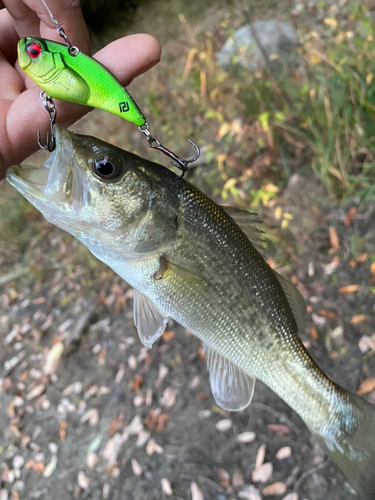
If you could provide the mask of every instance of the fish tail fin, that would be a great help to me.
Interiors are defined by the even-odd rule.
[[[332,460],[341,470],[351,484],[359,494],[362,500],[375,500],[375,407],[353,393],[342,391],[341,403],[336,410],[337,419],[332,419],[333,423],[328,425],[318,436],[318,440]]]

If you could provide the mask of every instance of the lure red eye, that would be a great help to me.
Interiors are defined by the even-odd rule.
[[[26,50],[29,56],[34,59],[35,58],[39,57],[42,51],[42,49],[38,42],[30,42],[27,46]]]

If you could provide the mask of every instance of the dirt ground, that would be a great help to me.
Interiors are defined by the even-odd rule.
[[[132,289],[74,239],[46,222],[31,208],[26,210],[22,197],[8,186],[0,185],[0,198],[23,216],[22,223],[17,220],[17,235],[7,240],[6,230],[0,236],[0,475],[0,500],[67,499],[156,500],[170,498],[188,500],[257,500],[268,498],[295,500],[353,500],[358,497],[339,472],[316,445],[300,418],[268,388],[258,381],[250,408],[237,413],[228,413],[217,407],[212,396],[200,342],[177,324],[169,324],[166,332],[151,350],[144,348],[138,338],[132,319]],[[375,206],[360,206],[355,200],[349,206],[339,206],[329,198],[317,179],[309,170],[293,175],[273,206],[264,209],[262,215],[270,232],[278,237],[282,254],[287,256],[279,271],[297,285],[306,300],[308,311],[301,336],[310,353],[324,372],[345,388],[356,392],[360,386],[363,397],[375,404],[374,387],[364,381],[375,378],[374,296],[375,286],[374,266]],[[86,133],[102,132],[102,115],[95,113],[76,128]],[[117,121],[110,121],[107,125],[104,139],[120,140],[116,133]],[[271,265],[280,261],[278,249],[267,256]],[[265,463],[258,478],[253,472]],[[60,359],[56,352],[60,344],[63,348]],[[141,26],[147,14],[140,12]]]

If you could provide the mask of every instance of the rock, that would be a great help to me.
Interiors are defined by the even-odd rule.
[[[270,68],[274,74],[280,72],[284,62],[292,62],[297,60],[297,55],[292,53],[298,44],[299,37],[293,26],[276,20],[263,20],[246,25],[238,29],[232,37],[228,38],[218,55],[218,64],[226,69],[239,69],[243,68],[253,71]],[[268,57],[268,64],[265,58],[266,54]]]

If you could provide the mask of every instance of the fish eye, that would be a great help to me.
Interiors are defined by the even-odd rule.
[[[34,59],[39,57],[42,51],[42,48],[40,44],[34,41],[32,41],[27,45],[26,50],[29,56]]]
[[[94,158],[93,165],[93,172],[100,178],[104,180],[112,180],[120,177],[122,170],[122,165],[120,161],[115,157],[104,154],[100,154]]]

